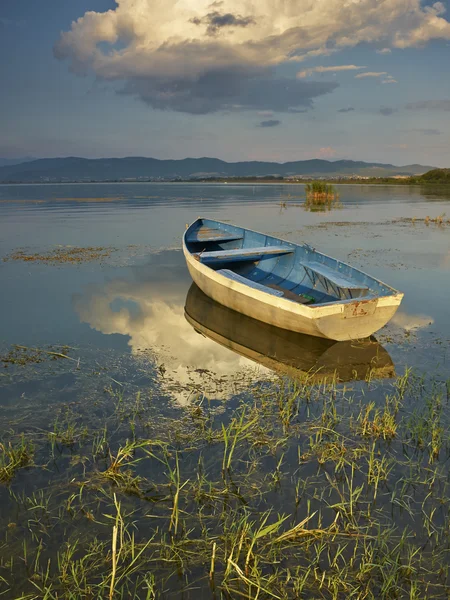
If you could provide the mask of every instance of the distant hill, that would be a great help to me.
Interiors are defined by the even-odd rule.
[[[0,182],[50,182],[83,181],[155,180],[191,179],[213,177],[237,177],[298,176],[321,177],[357,176],[380,177],[421,175],[433,167],[415,164],[398,167],[391,164],[368,163],[348,160],[330,161],[317,159],[283,163],[253,161],[229,163],[215,158],[188,158],[181,160],[162,160],[140,157],[93,159],[69,157],[65,158],[39,159],[28,162],[0,167]]]
[[[415,177],[414,180],[421,183],[450,184],[450,169],[433,169],[418,177]]]
[[[23,158],[8,159],[4,158],[0,158],[0,167],[6,166],[10,166],[26,162],[29,162],[35,159],[32,157],[21,157]]]

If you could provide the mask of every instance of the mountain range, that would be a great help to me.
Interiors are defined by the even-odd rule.
[[[251,161],[229,163],[215,158],[188,158],[180,160],[163,160],[140,157],[90,159],[74,157],[41,159],[0,166],[0,182],[11,183],[83,181],[95,182],[129,180],[165,180],[240,177],[300,176],[305,177],[330,177],[360,176],[383,177],[420,175],[434,167],[415,164],[398,167],[392,164],[370,163],[361,161],[343,160],[331,161],[316,159],[282,163]]]
[[[0,167],[6,166],[10,166],[26,162],[29,162],[35,160],[33,157],[23,157],[21,158],[8,159],[6,158],[0,158]]]

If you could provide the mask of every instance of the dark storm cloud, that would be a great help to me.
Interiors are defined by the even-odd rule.
[[[246,27],[256,23],[255,19],[251,16],[243,17],[240,15],[236,15],[229,13],[222,14],[216,11],[214,11],[201,18],[195,18],[190,21],[196,25],[207,25],[207,33],[210,35],[215,35],[221,28],[228,27]]]
[[[278,112],[291,112],[313,107],[313,99],[336,90],[339,84],[335,82],[308,82],[291,78],[273,78],[232,69],[225,71],[211,71],[195,80],[189,79],[137,78],[129,78],[121,93],[136,96],[154,108],[197,114],[206,114],[220,111],[267,110]]]
[[[273,119],[269,120],[261,121],[258,126],[258,127],[265,128],[269,128],[278,126],[282,123],[281,122],[280,120],[276,120]]]
[[[447,112],[450,111],[450,99],[445,99],[443,100],[432,100],[420,101],[406,104],[406,108],[409,110],[420,110],[443,111]]]
[[[398,109],[390,107],[382,107],[379,109],[379,113],[384,116],[389,116],[393,114],[398,111]]]
[[[432,136],[441,135],[441,131],[437,129],[429,128],[417,128],[412,130],[413,131],[419,133],[423,135]]]

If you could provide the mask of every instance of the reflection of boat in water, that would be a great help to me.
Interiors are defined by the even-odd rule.
[[[216,302],[204,294],[194,283],[188,293],[185,306],[185,316],[188,321],[198,332],[235,352],[271,369],[295,378],[308,376],[313,381],[321,381],[334,378],[339,381],[362,380],[368,378],[389,378],[395,376],[395,369],[391,358],[386,350],[373,338],[356,341],[337,342],[277,328],[234,311]]]

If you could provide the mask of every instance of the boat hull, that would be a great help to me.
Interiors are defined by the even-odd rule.
[[[230,280],[197,260],[191,253],[183,241],[183,249],[188,269],[193,280],[204,293],[217,302],[233,310],[273,326],[292,331],[338,341],[367,338],[388,323],[397,310],[403,297],[401,293],[384,297],[357,300],[314,307],[297,304],[286,299],[270,295],[235,281]]]

